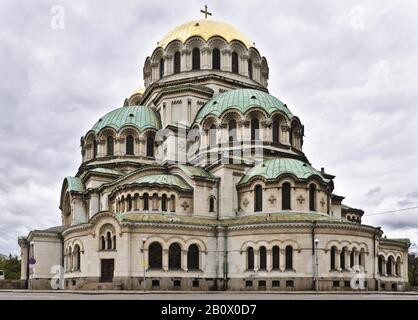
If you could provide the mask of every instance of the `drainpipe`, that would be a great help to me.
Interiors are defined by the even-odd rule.
[[[228,289],[228,282],[227,284],[228,276],[228,260],[227,241],[227,231],[225,226],[224,231],[224,291],[227,291]]]
[[[316,221],[313,221],[312,230],[312,240],[311,238],[312,246],[312,290],[315,290],[316,286],[315,281],[315,273],[316,275],[315,268],[315,235]]]
[[[215,275],[214,286],[214,290],[216,291],[218,290],[218,286],[219,268],[219,262],[218,255],[219,257],[218,235],[218,231],[217,226],[214,227],[215,245]]]

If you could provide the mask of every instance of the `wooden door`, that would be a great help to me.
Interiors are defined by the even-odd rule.
[[[114,259],[102,259],[101,262],[101,281],[99,282],[111,282],[113,281],[114,269]]]

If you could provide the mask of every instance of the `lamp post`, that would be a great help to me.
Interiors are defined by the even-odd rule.
[[[147,239],[145,238],[143,238],[142,241],[142,247],[141,252],[142,250],[142,255],[143,273],[143,285],[144,293],[146,290],[146,269],[145,252],[145,243]]]
[[[315,288],[318,293],[319,289],[319,281],[318,272],[319,274],[318,265],[318,248],[319,240],[317,239],[314,240],[315,246]]]

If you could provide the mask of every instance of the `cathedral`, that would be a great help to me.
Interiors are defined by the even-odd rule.
[[[362,224],[363,211],[343,204],[344,197],[334,193],[335,176],[322,168],[314,168],[303,151],[305,129],[302,120],[283,102],[268,92],[269,67],[267,60],[247,36],[229,24],[210,19],[205,8],[205,18],[181,24],[170,31],[158,42],[154,51],[144,61],[143,72],[144,87],[136,90],[115,109],[104,115],[80,138],[81,164],[76,175],[64,177],[60,197],[61,225],[42,230],[35,230],[18,239],[22,264],[21,275],[30,289],[52,289],[56,280],[61,289],[80,290],[253,290],[281,291],[300,290],[361,290],[402,291],[408,288],[408,239],[387,239],[380,228]]]

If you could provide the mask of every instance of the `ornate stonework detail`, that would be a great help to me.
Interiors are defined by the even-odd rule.
[[[181,205],[185,212],[186,210],[187,212],[187,210],[190,206],[187,201],[184,201]]]
[[[274,204],[275,203],[277,199],[276,198],[273,194],[271,194],[268,200],[271,204]]]
[[[320,202],[322,208],[323,206],[324,208],[325,202],[324,198],[323,197]]]
[[[249,205],[249,201],[246,197],[243,201],[244,208],[245,207],[247,207]]]
[[[301,195],[299,195],[297,199],[297,200],[301,205],[305,200],[305,198]]]

